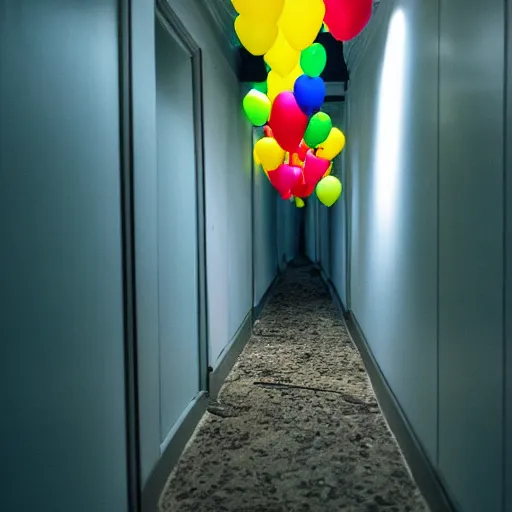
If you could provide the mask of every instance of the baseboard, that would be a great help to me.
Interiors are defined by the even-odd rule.
[[[347,309],[345,305],[341,299],[334,284],[330,278],[329,278],[321,267],[318,267],[320,271],[321,277],[329,292],[333,301],[337,307],[341,312],[344,317],[346,315]]]
[[[223,350],[219,357],[220,360],[214,370],[209,373],[209,397],[215,400],[225,380],[229,374],[234,364],[250,338],[252,333],[253,318],[251,310],[246,316],[238,330],[233,337],[229,344]]]
[[[409,468],[424,498],[432,512],[457,512],[457,508],[446,491],[440,478],[402,410],[400,405],[379,366],[375,358],[360,326],[354,314],[346,310],[333,284],[323,272],[322,277],[330,292],[332,299],[342,313],[348,331],[361,356],[379,404],[385,418],[398,443]]]
[[[281,274],[279,272],[275,277],[260,301],[257,305],[253,307],[253,322],[255,322],[260,316],[263,309],[274,292],[278,281]]]
[[[142,492],[142,512],[157,512],[159,499],[166,483],[173,469],[178,462],[181,455],[207,408],[208,404],[208,399],[207,395],[204,391],[197,396],[192,405],[184,415],[181,421],[175,430],[168,445],[165,449],[156,466],[151,473],[146,483]]]

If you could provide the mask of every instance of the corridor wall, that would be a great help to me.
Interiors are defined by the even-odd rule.
[[[278,261],[281,270],[285,269],[288,263],[292,261],[298,254],[299,234],[299,218],[298,211],[294,203],[282,200],[278,194],[274,192],[274,200],[276,204],[277,241]]]
[[[252,287],[251,149],[251,127],[242,114],[240,88],[235,72],[234,55],[223,47],[207,14],[199,2],[184,0],[169,0],[168,5],[184,31],[202,51],[206,234],[208,333],[208,365],[215,371],[242,324],[249,319],[253,304]],[[155,469],[167,445],[201,396],[202,388],[196,397],[189,397],[188,407],[183,401],[173,414],[174,422],[165,424],[164,432],[159,404],[162,396],[161,382],[169,384],[171,377],[162,376],[162,365],[160,344],[166,333],[159,330],[159,288],[163,283],[157,271],[159,265],[158,250],[157,165],[155,91],[155,4],[149,0],[132,3],[132,28],[134,156],[138,353],[141,469],[143,486]],[[183,143],[175,148],[169,140],[170,150],[176,152],[176,164],[182,160]],[[167,389],[167,396],[175,392]],[[179,390],[181,400],[186,398]],[[197,350],[195,346],[185,350]]]
[[[127,512],[123,307],[121,222],[118,54],[118,1],[112,0],[69,1],[65,7],[58,0],[6,1],[0,7],[0,298],[2,313],[0,324],[0,453],[1,509],[5,511],[51,510],[55,512]]]
[[[197,199],[193,106],[192,63],[189,55],[172,36],[160,21],[155,21],[155,32],[157,150],[157,183],[158,269],[158,308],[160,399],[160,444],[165,446],[173,432],[173,427],[200,391],[200,363],[198,281]]]
[[[484,5],[476,1],[416,2],[409,0],[395,0],[381,4],[372,22],[372,36],[361,59],[352,66],[347,102],[348,113],[345,180],[350,185],[344,190],[349,204],[350,295],[346,299],[381,370],[408,421],[454,502],[465,512],[512,510],[512,501],[503,502],[504,438],[510,446],[509,431],[504,430],[504,367],[503,293],[504,271],[504,117],[504,1],[493,0]],[[341,243],[332,259],[341,260]]]
[[[347,252],[348,234],[347,209],[347,189],[350,186],[346,179],[346,169],[345,158],[346,152],[344,150],[335,160],[333,170],[333,174],[339,177],[343,185],[344,189],[340,198],[328,211],[329,227],[327,231],[329,256],[329,270],[327,274],[337,291],[344,307],[347,308]],[[345,119],[346,112],[345,103],[341,103],[333,115],[334,124],[340,128],[344,133],[346,132]]]
[[[508,59],[507,66],[506,117],[505,163],[506,167],[505,178],[506,185],[505,194],[505,209],[506,213],[505,224],[505,307],[505,352],[504,357],[506,362],[505,369],[505,425],[504,430],[506,439],[504,448],[505,456],[505,479],[504,483],[505,493],[506,512],[512,512],[512,441],[510,433],[512,429],[512,82],[510,78],[512,71],[512,33],[510,29],[512,21],[512,3],[508,1],[507,20],[507,55]]]
[[[278,264],[277,239],[277,211],[276,192],[261,167],[253,162],[253,195],[254,247],[253,251],[254,262],[254,292],[253,303],[254,307],[258,306],[275,278],[277,274]],[[253,136],[253,144],[264,134],[256,130]]]
[[[318,227],[317,216],[317,209],[319,205],[316,195],[312,194],[306,201],[305,235],[306,255],[314,264],[318,261],[317,250],[317,231]]]

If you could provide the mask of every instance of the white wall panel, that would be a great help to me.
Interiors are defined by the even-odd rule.
[[[158,268],[157,197],[157,162],[155,54],[155,15],[154,2],[150,0],[143,0],[132,4],[132,18],[133,118],[134,211],[135,219],[135,264],[136,268],[138,368],[140,430],[140,452],[142,480],[144,484],[160,456],[160,375],[158,313]]]
[[[230,339],[234,336],[252,307],[252,211],[251,207],[252,183],[252,125],[247,121],[241,107],[242,97],[240,87],[234,82],[230,88],[231,102],[228,121],[225,128],[228,136],[228,142],[226,153],[228,157],[227,176],[228,196],[227,209],[228,231],[228,243],[227,254],[229,265],[229,331]]]
[[[250,141],[249,125],[241,119],[240,87],[234,71],[234,57],[219,45],[211,19],[207,16],[203,7],[197,0],[168,0],[169,4],[179,17],[193,38],[203,51],[204,109],[206,204],[208,302],[209,306],[209,364],[215,368],[219,356],[230,341],[251,307],[251,250],[249,234],[251,230],[250,217],[250,154],[244,153],[247,149],[246,137]],[[235,238],[242,248],[237,253]],[[230,298],[237,301],[235,306],[230,303]]]
[[[158,225],[158,259],[160,410],[160,443],[164,442],[180,417],[199,391],[198,287],[197,252],[198,248],[197,227],[196,176],[192,82],[192,62],[190,57],[178,44],[158,20],[156,26],[157,181]]]
[[[504,27],[504,2],[500,0],[486,2],[455,0],[441,3],[440,108],[440,183],[439,210],[440,216],[439,363],[439,466],[455,497],[465,512],[502,511],[503,330],[503,167]]]
[[[512,21],[512,3],[508,1],[507,20],[508,26],[507,55],[508,59],[507,66],[507,82],[506,99],[507,103],[506,118],[506,143],[505,178],[506,182],[505,233],[506,239],[505,254],[505,295],[505,327],[504,334],[506,369],[505,382],[506,386],[505,391],[505,411],[506,419],[504,429],[506,442],[504,447],[505,457],[505,512],[512,512],[512,379],[512,82],[511,78],[512,74],[512,30],[510,29]]]
[[[347,303],[347,296],[346,292],[347,286],[347,257],[348,227],[346,211],[347,206],[346,203],[349,191],[346,180],[346,168],[345,161],[346,149],[335,159],[332,174],[338,177],[342,183],[343,188],[341,197],[330,209],[330,223],[329,234],[330,240],[329,247],[330,277],[336,289],[341,300],[346,307]],[[336,111],[331,114],[334,125],[340,128],[344,133],[346,132],[345,119],[345,103],[341,103]]]
[[[403,0],[380,5],[376,18],[377,29],[350,83],[348,95],[350,114],[347,129],[347,157],[350,163],[352,233],[351,238],[351,306],[384,373],[405,413],[431,458],[435,460],[437,447],[436,430],[437,415],[436,268],[437,69],[437,8],[435,3],[419,3]]]
[[[230,54],[220,46],[209,19],[198,1],[170,0],[169,4],[203,52],[205,158],[208,302],[209,306],[209,364],[215,366],[219,355],[232,338],[235,323],[243,320],[251,305],[251,282],[242,283],[238,280],[250,277],[250,260],[247,256],[248,239],[239,260],[231,260],[229,230],[233,225],[228,216],[231,207],[227,203],[233,199],[233,207],[244,209],[235,228],[240,234],[249,215],[250,203],[248,199],[250,169],[242,158],[243,138],[241,131],[247,129],[238,118],[240,111],[239,86],[230,61]],[[144,482],[160,457],[160,372],[158,318],[157,198],[155,64],[154,1],[135,2],[132,20],[133,58],[135,204],[139,374],[141,423],[141,461]],[[230,298],[245,293],[246,299],[240,305],[240,310],[230,312]],[[242,235],[246,237],[250,230],[249,224]],[[235,281],[230,285],[230,276],[237,276]],[[244,178],[234,173],[239,169]],[[228,176],[235,176],[230,183]]]
[[[118,54],[118,2],[113,0],[67,1],[42,0],[38,1],[2,1],[0,12],[0,290],[2,317],[0,324],[0,447],[1,508],[5,511],[50,510],[57,512],[127,512],[122,259],[121,225]]]
[[[253,164],[254,179],[253,218],[254,228],[254,306],[258,305],[277,274],[277,212],[276,192],[270,183],[261,166]],[[253,138],[253,143],[257,141],[259,137],[255,134]]]

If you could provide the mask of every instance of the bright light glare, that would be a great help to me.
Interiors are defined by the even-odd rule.
[[[374,201],[376,217],[377,237],[390,237],[395,229],[398,194],[398,187],[400,178],[402,134],[404,98],[406,51],[406,25],[403,10],[396,10],[393,15],[389,25],[379,91],[377,121],[375,162],[374,167]],[[386,241],[392,244],[392,239]]]

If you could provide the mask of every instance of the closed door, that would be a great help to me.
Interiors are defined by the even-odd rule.
[[[194,127],[194,106],[191,57],[157,19],[155,35],[156,51],[157,150],[158,174],[157,182],[158,240],[158,279],[160,374],[160,399],[161,443],[166,443],[177,421],[200,390],[200,357],[198,311],[198,248],[196,170]]]

